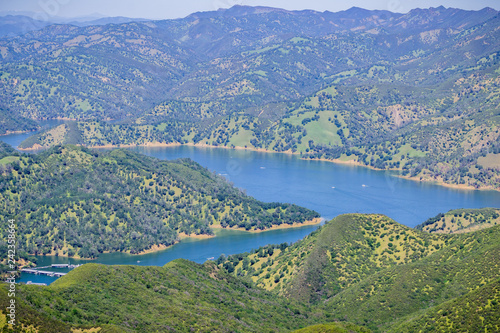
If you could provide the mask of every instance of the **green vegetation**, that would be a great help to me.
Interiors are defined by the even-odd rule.
[[[11,156],[10,163],[0,164],[0,218],[3,224],[10,218],[18,221],[18,251],[27,258],[27,254],[46,254],[92,258],[105,251],[119,251],[137,253],[147,250],[154,246],[166,247],[178,241],[178,234],[213,234],[212,227],[230,228],[235,227],[251,230],[263,230],[274,225],[300,223],[319,217],[318,213],[290,204],[259,202],[228,184],[223,177],[215,175],[189,159],[162,161],[125,150],[101,152],[74,146],[58,146],[37,155],[27,155],[15,153],[4,144],[0,154],[6,155],[1,161]],[[2,228],[2,241],[6,240],[6,228]]]
[[[372,331],[363,327],[348,323],[343,323],[335,322],[337,323],[332,323],[315,325],[305,328],[294,331],[293,333],[354,333],[358,332],[363,333],[368,333]]]
[[[121,266],[109,266],[94,264],[87,264],[77,268],[47,287],[23,285],[18,286],[17,301],[26,312],[30,311],[35,317],[18,317],[28,325],[42,326],[45,332],[70,332],[70,328],[79,327],[103,327],[113,325],[121,332],[194,332],[287,332],[319,322],[327,321],[326,314],[294,301],[276,297],[271,293],[262,290],[242,280],[233,277],[221,270],[212,261],[202,265],[180,259],[169,263],[163,267]],[[3,286],[0,290],[0,301],[3,309],[8,299]],[[43,323],[44,318],[52,319],[47,324]],[[50,328],[50,322],[60,324]]]
[[[356,9],[339,13],[298,12],[293,15],[279,10],[261,13],[255,8],[238,8],[227,10],[223,16],[214,13],[196,14],[183,19],[91,27],[56,26],[0,42],[0,95],[5,107],[1,114],[12,112],[17,116],[34,119],[62,117],[79,120],[78,124],[63,126],[30,139],[21,145],[26,148],[70,143],[90,146],[160,143],[190,143],[219,146],[257,148],[280,152],[296,152],[306,158],[348,161],[380,169],[395,169],[400,175],[413,179],[485,189],[497,189],[500,182],[500,116],[498,112],[499,42],[496,33],[499,19],[496,11],[489,9],[474,12],[455,9],[435,8],[401,14],[385,12],[381,21],[380,13]],[[221,17],[232,17],[230,23]]]
[[[2,164],[6,164],[10,162],[11,161],[16,160],[18,159],[18,155],[20,155],[13,147],[3,142],[0,142],[0,161],[2,161]]]
[[[356,214],[339,216],[304,239],[283,251],[269,255],[264,248],[264,255],[259,255],[260,251],[249,255],[248,259],[256,262],[256,269],[249,266],[243,267],[245,256],[233,255],[228,258],[232,263],[240,276],[250,276],[259,286],[269,289],[277,289],[282,294],[291,295],[295,298],[310,301],[318,301],[323,298],[328,298],[342,290],[359,282],[368,276],[393,265],[406,264],[416,261],[431,254],[441,247],[447,241],[436,235],[431,235],[408,228],[395,222],[384,216],[365,216]]]
[[[435,217],[429,219],[423,223],[414,228],[431,233],[461,233],[486,228],[500,224],[500,210],[495,208],[483,208],[481,209],[460,209],[452,210],[444,214],[439,214]]]
[[[30,147],[36,149],[38,148],[38,145],[46,147],[52,146],[59,145],[71,144],[78,145],[82,143],[81,134],[79,130],[76,122],[71,122],[69,123],[60,125],[42,132],[37,135],[30,136],[19,145],[20,148],[25,147]]]
[[[219,258],[216,262],[209,261],[201,265],[181,259],[169,263],[163,267],[84,265],[75,269],[49,286],[19,285],[16,300],[24,327],[37,328],[46,332],[67,332],[77,329],[99,332],[147,332],[166,331],[277,332],[386,332],[473,332],[477,331],[496,332],[500,324],[500,281],[498,275],[500,252],[500,225],[472,232],[450,235],[429,233],[405,227],[382,215],[349,214],[337,217],[297,243],[265,246],[248,253]],[[3,309],[8,299],[3,286],[0,290],[0,304]],[[0,313],[0,324],[6,332],[11,332],[5,324],[5,314]]]
[[[490,9],[474,12],[442,7],[413,10],[406,14],[367,11],[355,8],[339,13],[296,12],[236,6],[224,12],[192,14],[185,19],[84,27],[57,25],[0,41],[0,132],[36,129],[31,119],[67,118],[76,120],[41,133],[20,144],[23,148],[53,147],[37,155],[22,155],[0,144],[0,226],[10,218],[17,220],[20,263],[27,265],[35,254],[93,257],[105,251],[144,252],[155,246],[166,247],[179,240],[179,233],[211,235],[213,227],[258,229],[314,219],[319,214],[294,205],[258,202],[190,160],[161,161],[124,150],[102,152],[69,145],[98,146],[161,144],[192,144],[259,149],[300,154],[303,158],[348,161],[369,167],[395,170],[396,174],[413,179],[481,189],[500,189],[500,116],[498,12]],[[438,215],[412,230],[382,215],[341,215],[295,244],[270,245],[201,265],[178,259],[162,267],[83,265],[47,287],[21,285],[17,295],[18,317],[23,325],[14,330],[5,325],[6,288],[0,288],[0,324],[2,331],[91,332],[221,331],[266,332],[272,331],[335,332],[500,331],[500,232],[498,207],[478,210],[461,209]],[[0,254],[5,254],[6,228],[1,227]]]
[[[34,120],[28,119],[16,114],[13,114],[0,106],[0,135],[8,134],[12,132],[27,132],[37,130],[38,126]]]
[[[434,332],[497,332],[500,328],[500,324],[498,319],[500,299],[500,279],[482,286],[471,292],[465,295],[439,305],[421,314],[416,316],[389,330],[391,332],[416,332],[420,330]]]
[[[282,296],[310,304],[331,314],[333,320],[346,321],[365,326],[375,331],[398,331],[397,327],[413,327],[404,329],[411,332],[425,324],[447,331],[449,325],[453,325],[454,330],[463,331],[480,323],[493,329],[499,325],[498,288],[498,272],[500,253],[500,226],[495,226],[473,232],[452,235],[432,234],[403,226],[383,216],[352,214],[340,216],[329,222],[302,240],[290,246],[269,246],[253,252],[219,259],[218,264],[233,274]],[[462,310],[479,309],[468,313],[467,322],[461,321],[457,311],[447,311],[442,309],[454,309],[472,299],[476,299]],[[477,299],[479,289],[488,291],[484,298]],[[438,316],[444,316],[436,325],[432,326],[433,319]]]

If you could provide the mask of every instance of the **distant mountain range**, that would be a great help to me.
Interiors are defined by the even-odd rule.
[[[472,188],[496,189],[500,183],[499,101],[500,17],[491,7],[476,12],[445,7],[416,9],[404,14],[353,8],[341,12],[289,11],[278,8],[235,6],[229,9],[193,14],[183,19],[78,27],[67,25],[54,25],[16,37],[0,41],[0,94],[6,113],[31,119],[66,118],[78,120],[77,131],[71,135],[75,143],[91,146],[152,143],[187,143],[299,153],[308,158],[320,158],[399,171],[402,177]],[[22,144],[26,148],[34,144],[51,145],[39,137]],[[121,120],[112,124],[101,122],[107,119]],[[66,137],[51,144],[68,142]]]
[[[74,19],[53,18],[49,21],[47,21],[36,19],[37,15],[10,15],[0,15],[0,38],[11,37],[22,35],[31,31],[39,30],[54,24],[65,24],[79,26],[81,27],[95,25],[118,24],[133,22],[138,22],[149,21],[146,19],[122,17],[121,16],[115,17],[100,17],[102,18],[89,17]]]

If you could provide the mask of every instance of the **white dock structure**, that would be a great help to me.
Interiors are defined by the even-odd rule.
[[[21,272],[26,273],[28,273],[38,275],[43,275],[59,277],[66,275],[67,273],[54,272],[50,271],[46,271],[34,269],[21,269]]]
[[[29,269],[30,268],[25,268],[21,269],[21,272],[26,273],[38,275],[45,275],[53,277],[60,277],[66,275],[67,273],[48,271],[43,270],[43,269],[50,268],[68,268],[70,269],[75,268],[80,266],[80,264],[53,264],[49,266],[37,267]]]

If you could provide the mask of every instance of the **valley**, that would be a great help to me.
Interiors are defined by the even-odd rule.
[[[4,113],[16,113],[16,119],[66,118],[78,121],[46,132],[21,144],[21,148],[37,148],[68,143],[93,147],[102,146],[174,144],[195,144],[297,153],[306,158],[348,161],[380,169],[393,169],[412,179],[482,189],[498,189],[499,149],[497,12],[491,9],[473,12],[441,7],[411,11],[406,14],[367,11],[356,8],[340,13],[298,12],[237,6],[226,11],[191,15],[183,19],[152,22],[136,22],[110,26],[80,27],[64,26],[50,27],[18,37],[15,42],[6,40],[0,43],[2,48],[0,87],[5,100]],[[5,131],[25,130],[30,128],[13,122]],[[264,28],[256,36],[247,33],[259,24]],[[202,38],[192,36],[209,27],[211,32]],[[317,21],[316,28],[301,25],[302,21]],[[329,23],[339,19],[346,23],[342,26]],[[119,59],[108,58],[118,49]],[[405,21],[415,22],[401,29]],[[345,20],[355,14],[357,19]],[[245,29],[235,29],[244,23]],[[276,26],[277,21],[288,23]]]
[[[134,19],[120,16],[44,22],[18,14],[0,17],[0,276],[16,279],[0,285],[0,332],[325,332],[346,333],[409,332],[498,332],[500,327],[500,11],[488,7],[478,10],[439,7],[415,8],[404,13],[355,7],[336,12],[238,5],[172,19]],[[57,276],[28,275],[23,266],[58,272]],[[15,304],[16,325],[10,324],[11,304]]]

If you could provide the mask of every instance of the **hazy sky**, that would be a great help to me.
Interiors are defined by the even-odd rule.
[[[389,10],[395,12],[407,12],[413,8],[424,8],[441,6],[476,10],[486,7],[491,7],[500,10],[500,0],[359,0],[269,0],[142,0],[4,0],[0,0],[0,12],[11,11],[27,11],[37,13],[34,18],[45,19],[53,17],[73,17],[86,16],[98,13],[107,16],[124,16],[128,17],[160,19],[184,17],[193,12],[215,10],[219,8],[228,8],[234,5],[267,6],[276,7],[294,10],[301,9],[307,9],[337,11],[344,10],[354,6],[370,9],[376,9]]]

